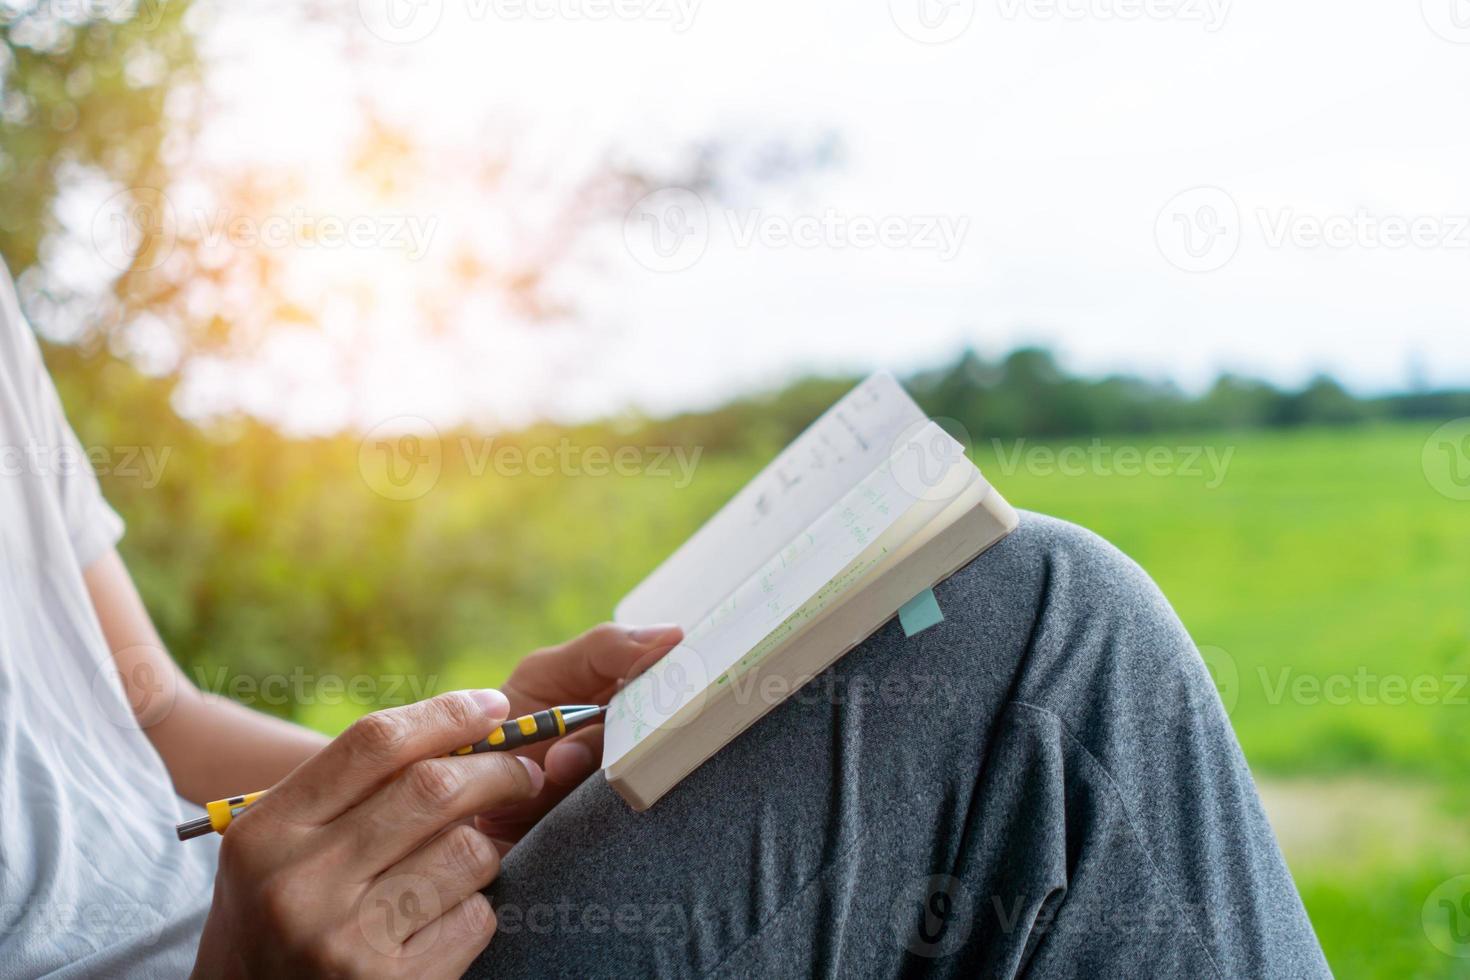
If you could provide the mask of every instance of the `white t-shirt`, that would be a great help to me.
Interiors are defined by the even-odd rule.
[[[20,314],[9,276],[0,265],[0,976],[182,976],[189,972],[210,898],[218,850],[215,836],[179,843],[172,825],[200,812],[177,799],[164,764],[134,719],[84,585],[82,570],[116,544],[124,525],[104,500],[44,368],[34,336]]]

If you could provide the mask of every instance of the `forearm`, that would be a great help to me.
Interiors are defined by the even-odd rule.
[[[269,788],[328,743],[326,736],[290,722],[258,712],[220,696],[202,693],[179,672],[178,696],[169,715],[147,729],[150,739],[161,755],[180,796],[199,803]]]
[[[122,560],[114,550],[85,569],[85,578],[98,620],[114,658],[130,707],[164,762],[179,794],[198,803],[270,787],[328,742],[326,738],[307,729],[249,709],[222,697],[203,693],[187,679],[163,647]]]

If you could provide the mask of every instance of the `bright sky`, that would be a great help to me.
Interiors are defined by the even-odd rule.
[[[313,213],[358,214],[331,177],[362,120],[354,97],[367,91],[433,152],[406,208],[432,228],[416,261],[370,248],[303,256],[298,272],[326,295],[370,283],[373,298],[311,335],[286,332],[258,364],[200,371],[184,397],[195,412],[239,404],[303,430],[376,423],[397,414],[518,422],[533,414],[588,417],[631,406],[657,412],[707,404],[805,372],[931,366],[968,344],[994,354],[1026,340],[1050,343],[1078,371],[1124,370],[1200,386],[1227,367],[1291,384],[1325,368],[1364,391],[1404,385],[1413,370],[1431,383],[1470,383],[1470,143],[1463,107],[1470,84],[1470,3],[1465,0],[792,0],[359,0],[346,28],[362,59],[349,72],[334,34],[234,4],[208,29],[212,87],[220,100],[202,144],[212,160],[307,168],[317,176],[305,199]],[[522,235],[455,173],[507,149],[521,181],[561,187],[601,157],[669,161],[695,141],[816,147],[831,132],[840,140],[840,164],[780,186],[738,182],[729,201],[667,192],[589,235],[559,287],[578,307],[574,321],[527,330],[495,303],[448,312],[448,332],[428,338],[415,298],[433,291],[457,242],[477,241],[493,254],[515,257]],[[331,381],[343,344],[357,351],[352,382]]]

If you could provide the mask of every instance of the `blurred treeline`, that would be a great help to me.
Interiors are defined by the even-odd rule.
[[[364,465],[359,435],[294,440],[250,419],[219,420],[200,426],[179,417],[171,407],[172,380],[144,375],[120,359],[72,346],[48,346],[48,362],[84,444],[94,449],[106,493],[130,524],[124,551],[169,648],[207,684],[214,671],[253,677],[294,670],[433,675],[453,663],[507,664],[530,648],[571,634],[610,614],[613,603],[776,452],[858,379],[850,377],[810,378],[715,409],[663,419],[626,417],[573,427],[542,425],[514,433],[441,432],[431,447],[443,470],[432,488],[414,500],[389,499]],[[929,413],[959,420],[977,442],[1022,436],[1058,440],[1087,435],[1295,425],[1340,425],[1427,413],[1470,414],[1470,392],[1356,398],[1332,381],[1318,378],[1300,391],[1282,391],[1262,382],[1226,377],[1200,397],[1132,378],[1084,379],[1066,373],[1046,351],[1029,347],[992,362],[967,352],[953,364],[904,379]],[[663,447],[682,446],[696,467],[690,482],[667,460],[663,472],[595,475],[563,470],[538,475],[483,468],[487,450],[563,445],[633,448],[648,467]],[[284,703],[260,706],[290,714],[301,706]]]
[[[1421,391],[1363,398],[1354,395],[1333,378],[1320,374],[1298,389],[1283,389],[1261,380],[1233,374],[1222,374],[1205,393],[1191,397],[1172,384],[1123,375],[1092,379],[1068,373],[1047,348],[1023,347],[993,360],[968,350],[951,363],[903,379],[908,390],[932,417],[954,419],[974,438],[1066,438],[1084,435],[1348,425],[1376,420],[1444,418],[1470,414],[1470,391]],[[764,445],[773,433],[784,442],[857,381],[854,377],[801,380],[780,391],[740,400],[715,412],[693,414],[650,425],[662,436],[717,451]]]

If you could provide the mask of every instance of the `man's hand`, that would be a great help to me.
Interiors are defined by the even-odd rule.
[[[503,690],[448,693],[422,702],[367,715],[294,771],[232,823],[222,842],[213,902],[201,941],[194,975],[203,977],[298,974],[458,977],[489,942],[495,927],[492,909],[480,891],[499,874],[499,853],[600,765],[602,725],[589,726],[553,743],[528,746],[523,754],[485,753],[443,758],[445,753],[478,740],[510,716],[568,703],[605,703],[622,683],[655,662],[683,638],[675,624],[633,629],[605,624],[568,643],[532,653],[517,667]]]
[[[291,975],[459,977],[491,939],[496,925],[489,901],[479,892],[499,873],[499,855],[492,841],[465,818],[536,797],[545,781],[537,763],[505,752],[441,758],[443,754],[481,738],[510,715],[507,699],[497,691],[452,692],[411,705],[369,714],[293,772],[232,823],[222,842],[213,902],[199,948],[195,977],[287,976]]]
[[[562,704],[605,704],[622,684],[654,663],[683,639],[683,632],[675,623],[633,628],[605,622],[567,643],[533,652],[518,665],[503,688],[510,700],[513,717]],[[475,825],[496,839],[503,852],[574,788],[601,766],[603,724],[589,725],[559,740],[528,746],[520,752],[545,767],[546,785],[534,799],[481,814]]]

